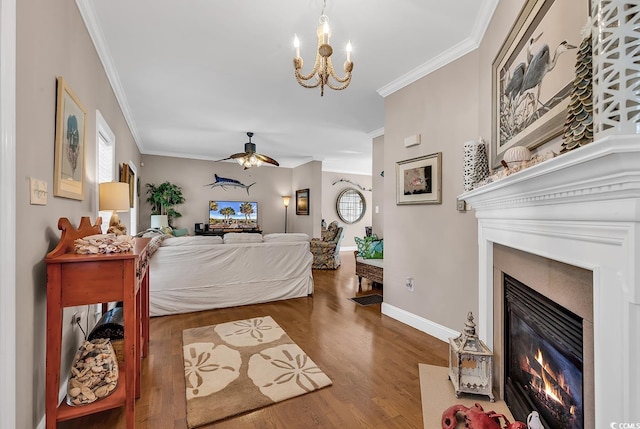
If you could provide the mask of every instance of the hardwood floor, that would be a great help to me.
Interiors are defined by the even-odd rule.
[[[220,429],[251,428],[397,428],[401,429],[422,428],[422,418],[418,370],[418,363],[447,366],[448,344],[381,314],[381,304],[362,307],[347,298],[357,295],[358,283],[354,270],[353,252],[342,252],[342,267],[334,271],[314,271],[315,292],[313,297],[164,317],[151,318],[150,355],[143,360],[142,393],[136,404],[136,428],[186,428],[185,409],[185,387],[182,358],[182,333],[184,329],[261,316],[270,315],[334,382],[332,386],[204,427]],[[118,409],[59,424],[60,428],[124,428],[124,411]],[[363,294],[381,292],[363,278]]]

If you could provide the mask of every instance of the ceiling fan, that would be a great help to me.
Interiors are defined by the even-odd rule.
[[[235,159],[242,166],[247,169],[253,166],[261,166],[264,162],[278,166],[280,165],[277,161],[270,157],[262,154],[256,153],[256,145],[250,141],[254,134],[253,132],[248,132],[246,133],[249,138],[249,142],[245,143],[244,148],[245,152],[233,154],[226,158],[217,161],[222,161],[231,159]]]

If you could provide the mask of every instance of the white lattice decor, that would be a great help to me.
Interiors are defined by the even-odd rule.
[[[593,50],[594,104],[594,133],[596,139],[613,134],[640,134],[640,3],[636,0],[592,0],[592,13],[594,17]]]

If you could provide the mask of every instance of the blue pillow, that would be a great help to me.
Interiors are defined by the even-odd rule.
[[[372,236],[366,236],[362,238],[358,237],[354,237],[357,246],[358,252],[361,256],[366,258],[366,256],[365,256],[368,252],[369,246],[371,242],[377,240],[377,236],[374,234],[370,235]]]

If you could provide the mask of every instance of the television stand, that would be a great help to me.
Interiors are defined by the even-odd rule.
[[[224,228],[222,229],[215,229],[195,231],[195,235],[210,236],[222,236],[227,233],[257,233],[262,234],[262,230],[258,229],[252,229],[230,228]]]

